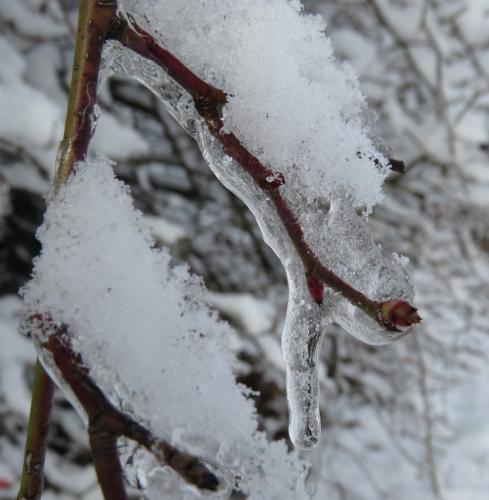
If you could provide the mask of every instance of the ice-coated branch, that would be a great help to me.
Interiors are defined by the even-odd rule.
[[[108,35],[126,47],[157,64],[192,96],[197,111],[205,122],[210,132],[221,144],[225,153],[250,175],[255,183],[265,192],[274,204],[276,211],[286,230],[289,237],[302,261],[311,296],[316,303],[323,303],[323,286],[329,287],[360,308],[388,331],[395,331],[419,322],[421,319],[414,307],[404,300],[395,297],[385,302],[379,302],[371,299],[338,276],[323,264],[306,240],[304,233],[297,216],[290,207],[280,188],[286,181],[284,175],[266,166],[247,150],[233,132],[227,131],[224,127],[221,110],[228,100],[225,92],[207,83],[189,69],[169,51],[158,44],[153,36],[131,21],[121,20]],[[391,159],[391,167],[395,170],[401,170],[401,162]]]
[[[115,407],[91,378],[81,356],[71,348],[67,327],[53,327],[49,318],[37,314],[34,320],[37,328],[47,328],[50,334],[42,344],[43,348],[49,352],[55,365],[83,408],[87,416],[89,437],[93,459],[98,479],[105,498],[116,498],[122,500],[128,498],[124,486],[124,477],[117,449],[117,438],[124,437],[134,441],[151,452],[160,463],[171,468],[190,484],[207,491],[217,491],[220,483],[218,478],[199,458],[178,449],[166,441],[157,437],[148,429]]]

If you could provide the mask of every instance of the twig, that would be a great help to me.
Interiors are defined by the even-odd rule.
[[[199,458],[178,449],[166,441],[157,437],[149,430],[114,406],[90,377],[88,370],[79,354],[73,351],[70,345],[67,327],[53,328],[45,317],[38,315],[34,318],[41,329],[48,327],[49,333],[55,330],[41,346],[50,352],[57,367],[66,382],[87,414],[90,443],[98,479],[106,499],[127,499],[123,481],[123,474],[116,446],[118,437],[125,437],[138,443],[152,453],[161,463],[170,467],[186,481],[203,490],[217,491],[219,484],[218,478]]]
[[[192,72],[170,52],[157,44],[152,36],[134,23],[130,26],[126,20],[120,20],[119,25],[113,25],[113,29],[108,36],[145,58],[152,61],[164,69],[168,75],[184,88],[192,97],[197,111],[204,120],[211,134],[221,142],[224,152],[233,159],[251,176],[254,181],[269,197],[275,206],[277,213],[283,224],[303,263],[311,295],[318,304],[323,302],[323,285],[330,287],[361,309],[385,328],[387,332],[399,331],[399,327],[406,327],[421,320],[415,308],[403,300],[394,298],[384,303],[374,301],[348,284],[325,266],[307,243],[298,219],[289,206],[279,188],[286,182],[284,176],[265,166],[243,146],[237,137],[231,132],[226,132],[222,119],[221,110],[228,100],[225,92],[207,83]]]
[[[57,0],[58,5],[64,22],[67,28],[71,35],[75,36],[76,34],[76,29],[70,18],[70,12],[65,0]]]
[[[116,9],[116,4],[104,4],[95,0],[87,0],[80,2],[77,34],[71,84],[63,138],[59,152],[60,163],[57,170],[55,182],[57,186],[66,182],[76,162],[85,159],[89,143],[95,128],[94,111],[97,93],[97,87],[102,51],[107,34],[111,28],[112,24],[117,22]]]
[[[34,371],[34,380],[30,413],[25,448],[23,470],[17,500],[36,500],[41,498],[44,475],[44,465],[47,443],[48,429],[53,400],[54,388],[54,384],[42,367],[37,359]]]
[[[417,357],[419,373],[419,385],[423,403],[423,417],[426,431],[425,438],[425,444],[427,452],[428,472],[432,490],[434,497],[438,500],[443,500],[443,497],[438,477],[436,461],[436,451],[434,446],[433,423],[433,418],[430,397],[428,389],[427,380],[428,376],[420,341],[415,335],[412,340]]]

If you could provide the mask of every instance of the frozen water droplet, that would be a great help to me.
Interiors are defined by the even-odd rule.
[[[334,295],[326,294],[322,304],[316,304],[309,292],[308,285],[302,265],[298,262],[290,260],[286,269],[289,286],[289,298],[286,318],[282,334],[282,353],[286,366],[286,383],[289,408],[289,432],[290,438],[295,447],[302,449],[311,449],[318,443],[321,432],[319,405],[319,354],[323,336],[327,326],[331,322],[330,315],[338,299]]]

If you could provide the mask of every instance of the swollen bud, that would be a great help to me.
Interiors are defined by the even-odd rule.
[[[420,322],[422,318],[418,315],[417,309],[407,302],[401,299],[394,299],[380,305],[379,313],[382,323],[396,327],[407,327]]]

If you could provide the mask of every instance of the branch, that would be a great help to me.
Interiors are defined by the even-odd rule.
[[[207,83],[190,70],[169,51],[159,45],[151,35],[135,24],[129,25],[126,20],[121,19],[118,25],[113,25],[113,29],[108,36],[145,58],[151,60],[159,66],[192,96],[197,111],[203,119],[211,134],[220,141],[225,153],[232,158],[251,176],[254,181],[270,198],[302,262],[312,298],[316,303],[321,304],[323,300],[323,286],[328,286],[365,312],[388,331],[399,331],[399,327],[405,327],[422,321],[416,309],[404,300],[395,298],[384,303],[373,300],[351,286],[325,266],[311,248],[305,239],[304,233],[297,218],[279,189],[285,182],[284,175],[274,171],[264,165],[244,147],[236,136],[224,128],[221,110],[228,100],[225,92]],[[394,170],[401,169],[401,163],[394,160],[390,163]]]
[[[91,378],[81,356],[71,348],[67,326],[56,327],[48,317],[36,314],[32,319],[40,330],[49,333],[46,341],[42,342],[41,346],[51,354],[54,362],[64,380],[69,386],[86,413],[88,420],[88,429],[91,448],[98,479],[105,498],[116,498],[122,500],[128,499],[123,482],[123,473],[117,450],[117,438],[125,437],[139,444],[151,452],[160,463],[171,468],[189,483],[203,490],[217,491],[220,483],[217,477],[202,460],[186,452],[181,451],[166,441],[158,438],[149,430],[114,406]]]
[[[88,150],[89,143],[95,128],[94,111],[96,100],[98,79],[100,68],[102,50],[108,33],[117,19],[116,13],[117,7],[115,2],[103,2],[99,0],[85,0],[80,2],[77,33],[71,84],[63,138],[59,150],[59,162],[55,182],[56,186],[66,182],[76,162],[84,160]]]
[[[24,462],[22,475],[17,500],[35,500],[40,499],[43,485],[44,473],[44,466],[47,443],[48,428],[52,407],[54,391],[54,385],[50,378],[46,373],[37,359],[34,371],[34,379],[31,406],[24,455]]]

